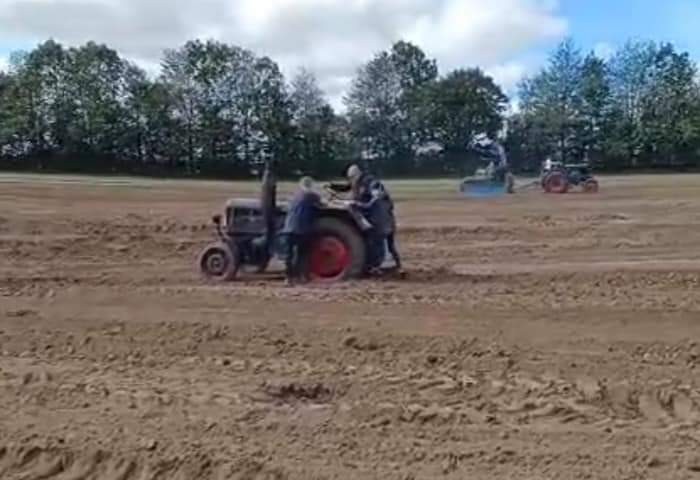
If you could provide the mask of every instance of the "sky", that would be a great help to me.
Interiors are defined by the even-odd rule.
[[[700,0],[515,0],[0,0],[0,69],[6,68],[10,52],[30,48],[49,37],[71,46],[90,40],[106,43],[156,75],[162,50],[175,47],[192,38],[212,38],[245,47],[275,59],[288,76],[301,67],[314,71],[333,105],[338,107],[356,69],[378,52],[400,39],[412,41],[437,60],[442,72],[461,67],[481,66],[509,93],[513,93],[518,82],[544,64],[550,51],[565,37],[570,36],[585,50],[593,50],[606,57],[629,38],[669,41],[690,52],[697,60],[700,56]]]

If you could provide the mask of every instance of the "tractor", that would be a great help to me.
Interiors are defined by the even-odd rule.
[[[552,162],[550,168],[546,168],[542,170],[540,178],[541,187],[546,193],[563,194],[568,192],[571,187],[576,187],[580,186],[583,192],[588,193],[596,193],[599,189],[599,183],[593,175],[591,171],[590,167],[587,163],[573,164],[564,164],[560,162]]]
[[[514,193],[515,189],[514,178],[508,166],[505,151],[500,145],[482,138],[467,148],[477,155],[477,163],[486,167],[477,168],[474,175],[463,178],[459,187],[462,194],[472,197],[492,197]]]
[[[264,273],[273,257],[284,261],[286,253],[286,235],[282,232],[288,204],[276,202],[276,181],[271,162],[266,162],[262,183],[260,199],[232,199],[227,202],[224,215],[215,215],[212,219],[218,240],[204,249],[199,257],[199,269],[206,279],[222,282],[236,279],[240,272],[252,270],[257,273]],[[308,254],[304,260],[311,280],[318,282],[329,282],[357,278],[376,265],[370,265],[368,234],[372,224],[350,203],[333,196],[322,207],[315,224]]]
[[[507,171],[496,173],[489,171],[489,169],[477,169],[474,175],[462,179],[459,186],[460,192],[467,196],[478,198],[484,198],[500,196],[504,194],[512,194],[515,190],[513,175]]]

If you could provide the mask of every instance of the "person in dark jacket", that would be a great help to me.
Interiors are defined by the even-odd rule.
[[[304,264],[307,257],[312,229],[322,202],[320,195],[314,190],[313,180],[309,177],[303,177],[300,181],[300,188],[291,201],[285,221],[284,232],[287,236],[286,275],[287,284],[291,284],[296,281],[303,280],[308,280]]]
[[[401,260],[397,249],[395,240],[396,226],[396,222],[394,210],[394,204],[389,192],[384,189],[382,183],[382,189],[384,197],[384,202],[386,202],[387,206],[389,221],[389,226],[387,230],[386,241],[387,247],[394,261],[396,269],[400,271],[402,270]]]
[[[328,186],[334,191],[340,193],[351,192],[351,200],[356,202],[367,203],[371,201],[371,196],[370,189],[371,185],[375,180],[373,176],[364,172],[356,165],[351,165],[348,169],[346,174],[348,181],[347,183],[332,183]]]
[[[370,264],[374,269],[378,269],[381,265],[384,259],[385,249],[386,244],[394,261],[397,269],[401,270],[401,261],[395,243],[395,236],[396,226],[393,201],[381,182],[376,180],[370,185],[370,192],[371,198],[369,202],[356,202],[355,204],[364,211],[373,227],[370,239],[370,255],[371,259]]]

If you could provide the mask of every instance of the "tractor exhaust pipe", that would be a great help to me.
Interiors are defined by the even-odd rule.
[[[273,160],[270,159],[265,161],[265,167],[262,179],[261,190],[261,211],[265,227],[265,250],[267,255],[270,256],[273,249],[273,245],[276,234],[276,211],[277,207],[276,196],[276,190],[277,182],[274,170]]]

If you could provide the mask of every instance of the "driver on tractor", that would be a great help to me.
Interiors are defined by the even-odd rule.
[[[486,158],[491,160],[489,164],[488,170],[493,178],[499,181],[504,180],[507,172],[508,172],[508,162],[505,148],[499,143],[490,139],[487,135],[482,135],[477,137],[476,141],[473,148],[479,154]]]

